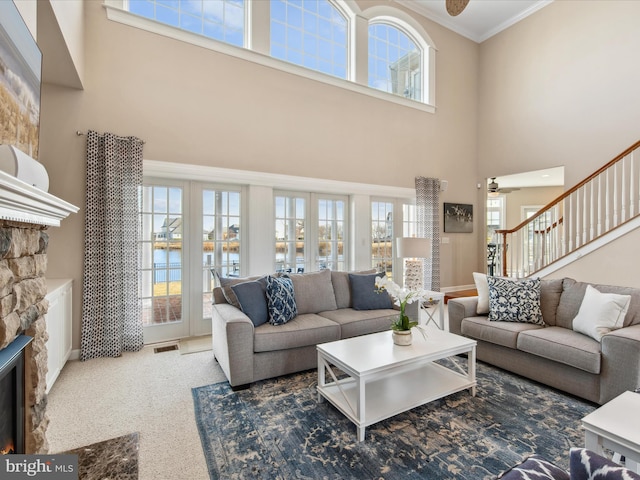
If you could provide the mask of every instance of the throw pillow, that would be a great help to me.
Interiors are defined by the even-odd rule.
[[[569,475],[565,471],[543,458],[542,456],[534,454],[525,459],[524,461],[499,475],[497,478],[503,480],[569,480]]]
[[[293,284],[290,278],[286,276],[279,278],[268,276],[266,290],[268,305],[269,323],[276,325],[282,325],[294,318],[297,314]]]
[[[351,287],[349,277],[349,273],[362,274],[372,274],[377,272],[374,268],[369,270],[348,272],[336,271],[331,271],[331,279],[336,300],[336,305],[338,309],[347,308],[352,308],[352,300]]]
[[[269,318],[266,294],[266,289],[267,281],[266,276],[254,281],[250,281],[236,284],[231,286],[231,288],[235,294],[239,302],[241,309],[251,320],[256,327],[267,322]]]
[[[349,273],[349,278],[351,286],[353,309],[358,310],[391,309],[393,306],[392,300],[386,291],[380,292],[376,291],[375,282],[376,278],[384,274],[353,274]]]
[[[602,293],[588,284],[579,310],[577,315],[573,320],[573,330],[582,333],[600,341],[603,335],[615,329],[621,328],[629,307],[631,296],[609,293]]]
[[[489,314],[489,288],[488,284],[487,275],[482,273],[473,272],[473,276],[476,289],[478,293],[478,300],[476,312],[478,315]]]
[[[315,313],[337,309],[335,294],[331,278],[331,270],[325,269],[318,272],[305,273],[301,274],[292,274],[288,275],[291,279],[294,287],[296,303],[298,314]]]
[[[544,324],[540,306],[540,278],[532,279],[517,280],[487,276],[489,291],[489,320],[539,324],[540,326]]]
[[[640,480],[640,475],[613,462],[589,450],[582,448],[571,448],[570,453],[570,480],[588,480],[592,479],[603,480]]]

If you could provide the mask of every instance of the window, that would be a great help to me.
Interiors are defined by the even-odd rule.
[[[276,265],[275,270],[279,272],[289,272],[300,273],[304,272],[307,263],[305,233],[306,235],[306,212],[307,198],[295,195],[277,194],[275,198],[275,239]]]
[[[270,4],[270,48],[271,56],[318,71],[341,78],[347,78],[347,35],[348,23],[346,18],[327,0],[307,0],[303,2],[290,0],[272,0]]]
[[[495,231],[497,230],[504,229],[504,196],[496,196],[487,198],[487,243],[499,243],[501,239],[496,238]]]
[[[411,15],[388,4],[372,5],[362,2],[364,9],[352,0],[103,0],[109,20],[165,36],[309,79],[431,113],[435,113],[435,45],[418,20]],[[369,73],[360,73],[368,62]],[[368,19],[369,23],[356,21],[356,18]]]
[[[244,46],[245,0],[129,0],[129,12],[178,28],[241,47]]]
[[[317,255],[315,261],[315,266],[318,271],[327,268],[333,270],[346,270],[347,263],[345,254],[346,213],[347,200],[336,198],[319,198],[317,202]]]
[[[393,219],[393,203],[384,201],[371,201],[371,244],[372,251],[371,255],[372,261],[372,267],[381,273],[383,272],[392,277],[393,269],[393,240],[394,236]]]
[[[422,76],[423,69],[422,52],[411,38],[397,27],[386,23],[374,23],[369,26],[368,82],[369,86],[383,91],[422,102]]]
[[[182,317],[183,233],[183,189],[177,186],[155,185],[143,186],[140,192],[140,207],[141,237],[139,249],[141,259],[140,278],[140,296],[142,303],[142,320],[144,326],[182,321]]]

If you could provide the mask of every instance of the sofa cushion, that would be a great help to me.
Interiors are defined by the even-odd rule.
[[[386,291],[379,292],[375,286],[375,281],[377,277],[384,274],[349,274],[351,286],[353,308],[356,310],[364,310],[391,309],[393,304],[389,295]]]
[[[254,329],[254,352],[260,352],[275,351],[307,346],[338,340],[340,339],[340,327],[337,323],[316,314],[304,314],[296,317],[285,324],[276,326],[268,323],[262,325]]]
[[[365,334],[389,330],[392,322],[398,318],[399,311],[391,309],[369,310],[355,310],[351,308],[346,308],[333,311],[320,312],[319,315],[329,319],[341,326],[341,339],[348,338]]]
[[[588,284],[584,282],[578,282],[570,278],[565,278],[563,282],[563,290],[558,307],[556,324],[568,329],[572,329],[572,322],[578,313]],[[635,288],[596,284],[590,284],[595,288],[602,293],[612,293],[624,295],[631,295],[631,298],[628,311],[622,326],[636,325],[640,323],[640,289]]]
[[[557,310],[561,295],[563,291],[563,279],[541,279],[540,288],[540,307],[545,325],[556,326],[556,318]]]
[[[349,308],[353,307],[352,303],[351,286],[349,278],[349,273],[362,274],[372,274],[377,272],[374,268],[369,270],[348,272],[331,271],[331,279],[333,286],[336,302],[337,309]]]
[[[497,478],[504,480],[569,480],[569,474],[557,466],[543,458],[542,456],[534,454],[525,459],[519,464],[500,474]]]
[[[517,344],[517,349],[580,369],[593,374],[599,374],[601,369],[601,356],[600,343],[591,338],[571,330],[560,327],[548,327],[540,329],[523,331],[518,335]]]
[[[266,276],[257,280],[239,283],[231,286],[231,288],[235,294],[241,308],[242,312],[246,314],[252,321],[255,327],[265,323],[269,320],[269,315],[266,294],[266,287],[267,281]]]
[[[468,317],[462,320],[461,327],[461,335],[515,349],[517,348],[517,339],[520,332],[544,328],[543,326],[534,324],[526,323],[490,321],[486,316],[479,316],[475,317]]]
[[[587,285],[581,306],[577,315],[572,321],[573,330],[582,333],[600,341],[603,335],[621,327],[629,307],[631,296],[608,293],[602,293],[590,285]]]
[[[317,313],[321,311],[334,310],[337,308],[333,285],[331,279],[331,271],[327,269],[316,272],[299,274],[289,274],[287,275],[292,281],[295,294],[295,298],[298,314]]]
[[[570,480],[588,480],[592,479],[603,480],[640,480],[640,475],[615,463],[604,457],[584,448],[571,448],[570,453]]]
[[[267,281],[266,292],[268,305],[269,321],[272,325],[281,325],[286,323],[297,315],[297,309],[295,299],[295,295],[291,279],[284,277],[279,278],[268,276]]]
[[[492,277],[487,277],[489,288],[489,301],[490,307],[489,316],[489,320],[494,321],[502,321],[521,322],[539,324],[544,324],[540,307],[540,279],[530,279],[516,280],[504,278]]]

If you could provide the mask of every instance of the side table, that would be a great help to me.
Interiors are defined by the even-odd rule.
[[[613,399],[582,419],[582,424],[585,430],[585,447],[602,456],[604,447],[615,452],[614,459],[620,455],[625,456],[627,468],[638,473],[638,465],[640,461],[640,417],[637,413],[640,409],[640,394],[628,391]]]
[[[444,330],[445,317],[444,312],[445,305],[444,302],[444,298],[445,294],[441,292],[431,291],[426,291],[430,300],[420,303],[420,310],[425,313],[427,319],[424,325],[428,326],[432,321],[440,330]],[[436,314],[438,315],[436,320]]]

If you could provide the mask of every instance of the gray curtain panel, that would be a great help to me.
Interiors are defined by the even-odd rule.
[[[139,237],[138,190],[142,183],[143,141],[134,137],[121,137],[107,133],[102,135],[90,130],[87,135],[87,188],[85,210],[85,236],[81,360],[102,357],[118,357],[124,351],[138,351],[143,345],[143,331],[138,293],[138,263],[137,244]]]
[[[440,183],[439,179],[423,177],[415,177],[416,193],[417,229],[418,237],[431,239],[432,246],[431,259],[425,259],[424,264],[424,279],[423,281],[424,289],[434,291],[440,291],[440,210],[439,203]]]

